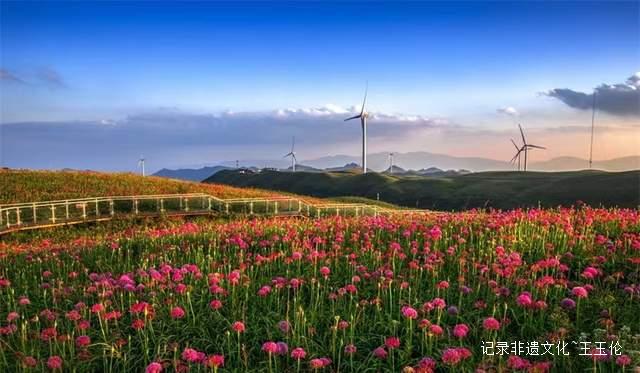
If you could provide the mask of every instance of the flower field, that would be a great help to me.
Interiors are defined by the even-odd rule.
[[[46,240],[0,242],[0,371],[41,370],[91,372],[249,371],[254,372],[365,372],[502,371],[507,372],[634,371],[640,362],[640,213],[636,210],[610,210],[581,207],[574,209],[482,212],[413,216],[308,219],[278,218],[216,222],[206,219],[123,231],[98,238],[57,238],[55,232]]]
[[[0,204],[45,201],[102,196],[146,195],[159,194],[203,193],[214,195],[219,198],[237,198],[274,196],[284,194],[265,190],[246,188],[240,188],[223,185],[197,183],[151,176],[143,177],[139,175],[128,173],[103,173],[88,171],[44,171],[22,170],[0,170]],[[311,200],[314,198],[305,198]]]

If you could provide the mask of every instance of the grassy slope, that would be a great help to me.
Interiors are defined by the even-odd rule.
[[[0,170],[0,203],[28,202],[97,196],[149,194],[195,193],[199,192],[206,193],[222,198],[251,197],[258,197],[278,195],[277,192],[248,188],[238,188],[225,185],[205,184],[167,179],[158,177],[142,177],[138,175],[127,173],[109,173],[66,171],[38,171],[16,170]]]
[[[580,200],[592,205],[636,207],[640,204],[640,171],[611,173],[596,171],[562,172],[556,173],[534,172],[487,172],[440,178],[413,176],[394,176],[372,173],[364,175],[357,175],[345,173],[288,173],[266,172],[258,174],[240,174],[230,171],[223,171],[211,177],[208,181],[239,186],[248,186],[274,190],[279,190],[321,197],[350,196],[360,196],[372,199],[379,193],[381,200],[405,206],[446,210],[490,206],[503,209],[538,205],[547,206],[570,205]]]

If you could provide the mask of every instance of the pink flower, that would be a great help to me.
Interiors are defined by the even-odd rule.
[[[418,312],[413,308],[409,306],[403,306],[401,310],[402,315],[406,318],[411,319],[416,319],[418,315]]]
[[[381,359],[386,359],[388,354],[386,350],[382,346],[375,349],[374,348],[373,354],[376,358]]]
[[[36,367],[38,363],[36,359],[32,356],[25,356],[22,361],[22,362],[25,367],[32,368]]]
[[[224,355],[219,354],[215,354],[207,357],[206,365],[213,368],[216,368],[224,366],[224,364],[225,360]]]
[[[520,306],[524,307],[528,307],[532,305],[533,303],[530,293],[526,292],[522,292],[517,298],[516,301]]]
[[[16,312],[10,312],[7,316],[6,320],[10,323],[19,318],[21,316]]]
[[[484,329],[487,330],[499,330],[500,328],[500,322],[496,319],[492,317],[487,317],[489,318],[484,319],[483,324]]]
[[[390,349],[394,349],[400,347],[400,343],[401,345],[400,338],[391,336],[392,337],[387,337],[385,341],[385,346]]]
[[[577,286],[572,289],[572,295],[573,295],[578,298],[586,298],[588,295],[588,291],[583,287]]]
[[[171,309],[171,317],[174,319],[180,319],[184,318],[185,314],[185,311],[180,307],[175,307]]]
[[[294,348],[291,353],[291,357],[296,360],[300,360],[305,358],[306,356],[306,352],[303,348],[297,347],[298,348]]]
[[[282,333],[287,334],[289,331],[291,327],[291,325],[288,320],[283,320],[278,323],[278,327]]]
[[[241,333],[245,331],[245,325],[244,323],[240,321],[237,321],[232,324],[232,329],[237,333]]]
[[[82,335],[76,338],[76,346],[81,348],[84,347],[88,346],[91,342],[90,336]]]
[[[460,339],[465,338],[469,331],[469,327],[465,324],[458,324],[454,326],[453,333],[455,337],[460,338]]]
[[[265,342],[262,346],[262,351],[263,351],[269,354],[273,354],[277,353],[278,349],[278,347],[276,343],[271,341],[267,341],[269,342]]]
[[[315,370],[320,369],[330,364],[331,362],[332,361],[327,358],[314,358],[316,359],[312,359],[309,363],[310,367]]]
[[[196,363],[203,361],[205,357],[205,354],[194,349],[190,348],[185,348],[183,351],[182,355],[182,359],[189,362]]]
[[[448,365],[457,365],[462,359],[457,349],[453,348],[446,348],[442,353],[442,362]]]
[[[288,347],[287,343],[280,341],[276,343],[277,347],[277,354],[280,355],[286,355],[288,352]]]
[[[632,359],[627,355],[621,355],[616,358],[616,364],[620,366],[626,366],[631,364],[632,363]]]
[[[63,361],[61,357],[56,355],[48,358],[47,363],[47,367],[52,370],[61,369],[62,367]]]
[[[329,276],[330,272],[331,272],[329,268],[325,266],[324,266],[320,268],[320,274],[325,278]]]
[[[433,324],[429,326],[429,332],[434,335],[437,336],[438,336],[442,335],[444,331],[443,330],[440,326],[436,324]]]
[[[347,355],[351,355],[356,353],[357,352],[357,348],[356,346],[352,344],[347,344],[344,349],[344,353]]]
[[[512,369],[517,370],[523,370],[528,369],[531,365],[531,364],[528,360],[521,357],[514,355],[510,355],[507,361],[507,366]]]
[[[157,362],[152,362],[146,367],[145,372],[146,373],[161,373],[163,370],[163,368],[161,364]]]
[[[210,307],[214,310],[219,310],[222,306],[222,302],[219,300],[215,299],[210,302]]]
[[[436,368],[436,361],[433,359],[429,357],[423,357],[418,364],[418,368],[422,369],[419,371],[430,372],[434,372]]]

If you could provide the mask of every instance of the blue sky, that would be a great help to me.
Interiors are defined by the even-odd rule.
[[[498,158],[504,157],[510,148],[492,154],[491,139],[470,149],[463,134],[454,136],[456,127],[467,134],[484,130],[497,141],[513,135],[514,118],[496,113],[499,108],[514,107],[527,126],[539,130],[542,138],[547,127],[581,127],[591,114],[568,101],[567,97],[540,95],[558,87],[588,93],[601,84],[622,84],[640,69],[638,2],[433,2],[409,3],[387,2],[209,3],[93,2],[64,3],[1,2],[2,127],[23,124],[42,126],[56,122],[37,137],[43,153],[56,147],[42,145],[53,130],[65,132],[64,122],[96,127],[97,123],[136,128],[130,132],[145,134],[131,123],[141,116],[153,115],[158,126],[177,126],[197,138],[200,127],[209,125],[195,117],[244,112],[243,121],[265,122],[263,127],[237,141],[220,142],[218,151],[187,150],[189,138],[167,150],[165,163],[176,153],[193,152],[180,161],[192,164],[220,161],[230,152],[268,158],[295,133],[308,145],[309,157],[339,152],[357,153],[358,129],[352,127],[344,134],[314,144],[316,127],[292,128],[280,125],[272,114],[280,109],[297,109],[296,120],[316,123],[317,115],[304,116],[313,108],[358,106],[367,79],[370,85],[370,111],[402,117],[421,117],[423,130],[417,140],[415,126],[406,131],[401,124],[394,139],[387,128],[379,130],[379,142],[371,149],[402,148]],[[603,136],[601,158],[632,154],[635,145],[619,126],[636,131],[637,116],[603,112],[602,122],[617,129]],[[3,131],[3,148],[24,147],[28,137],[17,128]],[[211,132],[210,136],[236,138],[234,131],[247,131],[223,115],[225,129]],[[20,161],[6,150],[2,152],[3,164],[39,167],[38,158]],[[109,160],[106,153],[96,168],[118,169],[120,159]],[[51,166],[74,165],[75,154],[69,153]],[[261,141],[261,131],[282,134],[269,141]],[[565,149],[568,155],[583,155],[583,148]],[[564,155],[558,149],[541,157]],[[151,150],[148,143],[131,145]]]

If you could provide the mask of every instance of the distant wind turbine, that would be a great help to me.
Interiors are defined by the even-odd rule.
[[[284,154],[284,158],[289,157],[291,157],[292,163],[292,172],[295,172],[296,170],[296,165],[297,161],[296,154],[294,150],[295,144],[295,137],[293,137],[291,151],[285,155]]]
[[[367,134],[366,136],[367,130],[367,118],[369,114],[366,112],[365,107],[367,97],[368,87],[368,82],[367,84],[361,111],[359,114],[346,119],[344,120],[347,121],[359,118],[361,122],[362,134],[362,172],[365,173],[367,172]]]
[[[141,167],[141,173],[144,178],[145,174],[145,158],[141,155],[139,160],[138,161],[138,166]]]
[[[394,165],[393,161],[394,153],[392,152],[390,153],[389,154],[389,160],[390,164],[389,171],[392,175],[393,172],[393,165]]]
[[[527,171],[528,151],[530,149],[547,149],[544,147],[535,145],[527,143],[522,127],[519,123],[518,125],[521,135],[523,143],[521,150],[522,151],[524,151],[524,169],[525,173]]]
[[[517,151],[515,155],[511,160],[510,162],[513,163],[517,160],[518,170],[519,172],[521,169],[521,154],[523,150],[523,148],[522,147],[518,147],[513,139],[511,139],[511,141]]]
[[[590,146],[589,163],[589,167],[591,170],[592,166],[592,158],[593,152],[594,134],[595,118],[596,108],[596,90],[594,90],[593,95],[592,111],[591,132]]]

